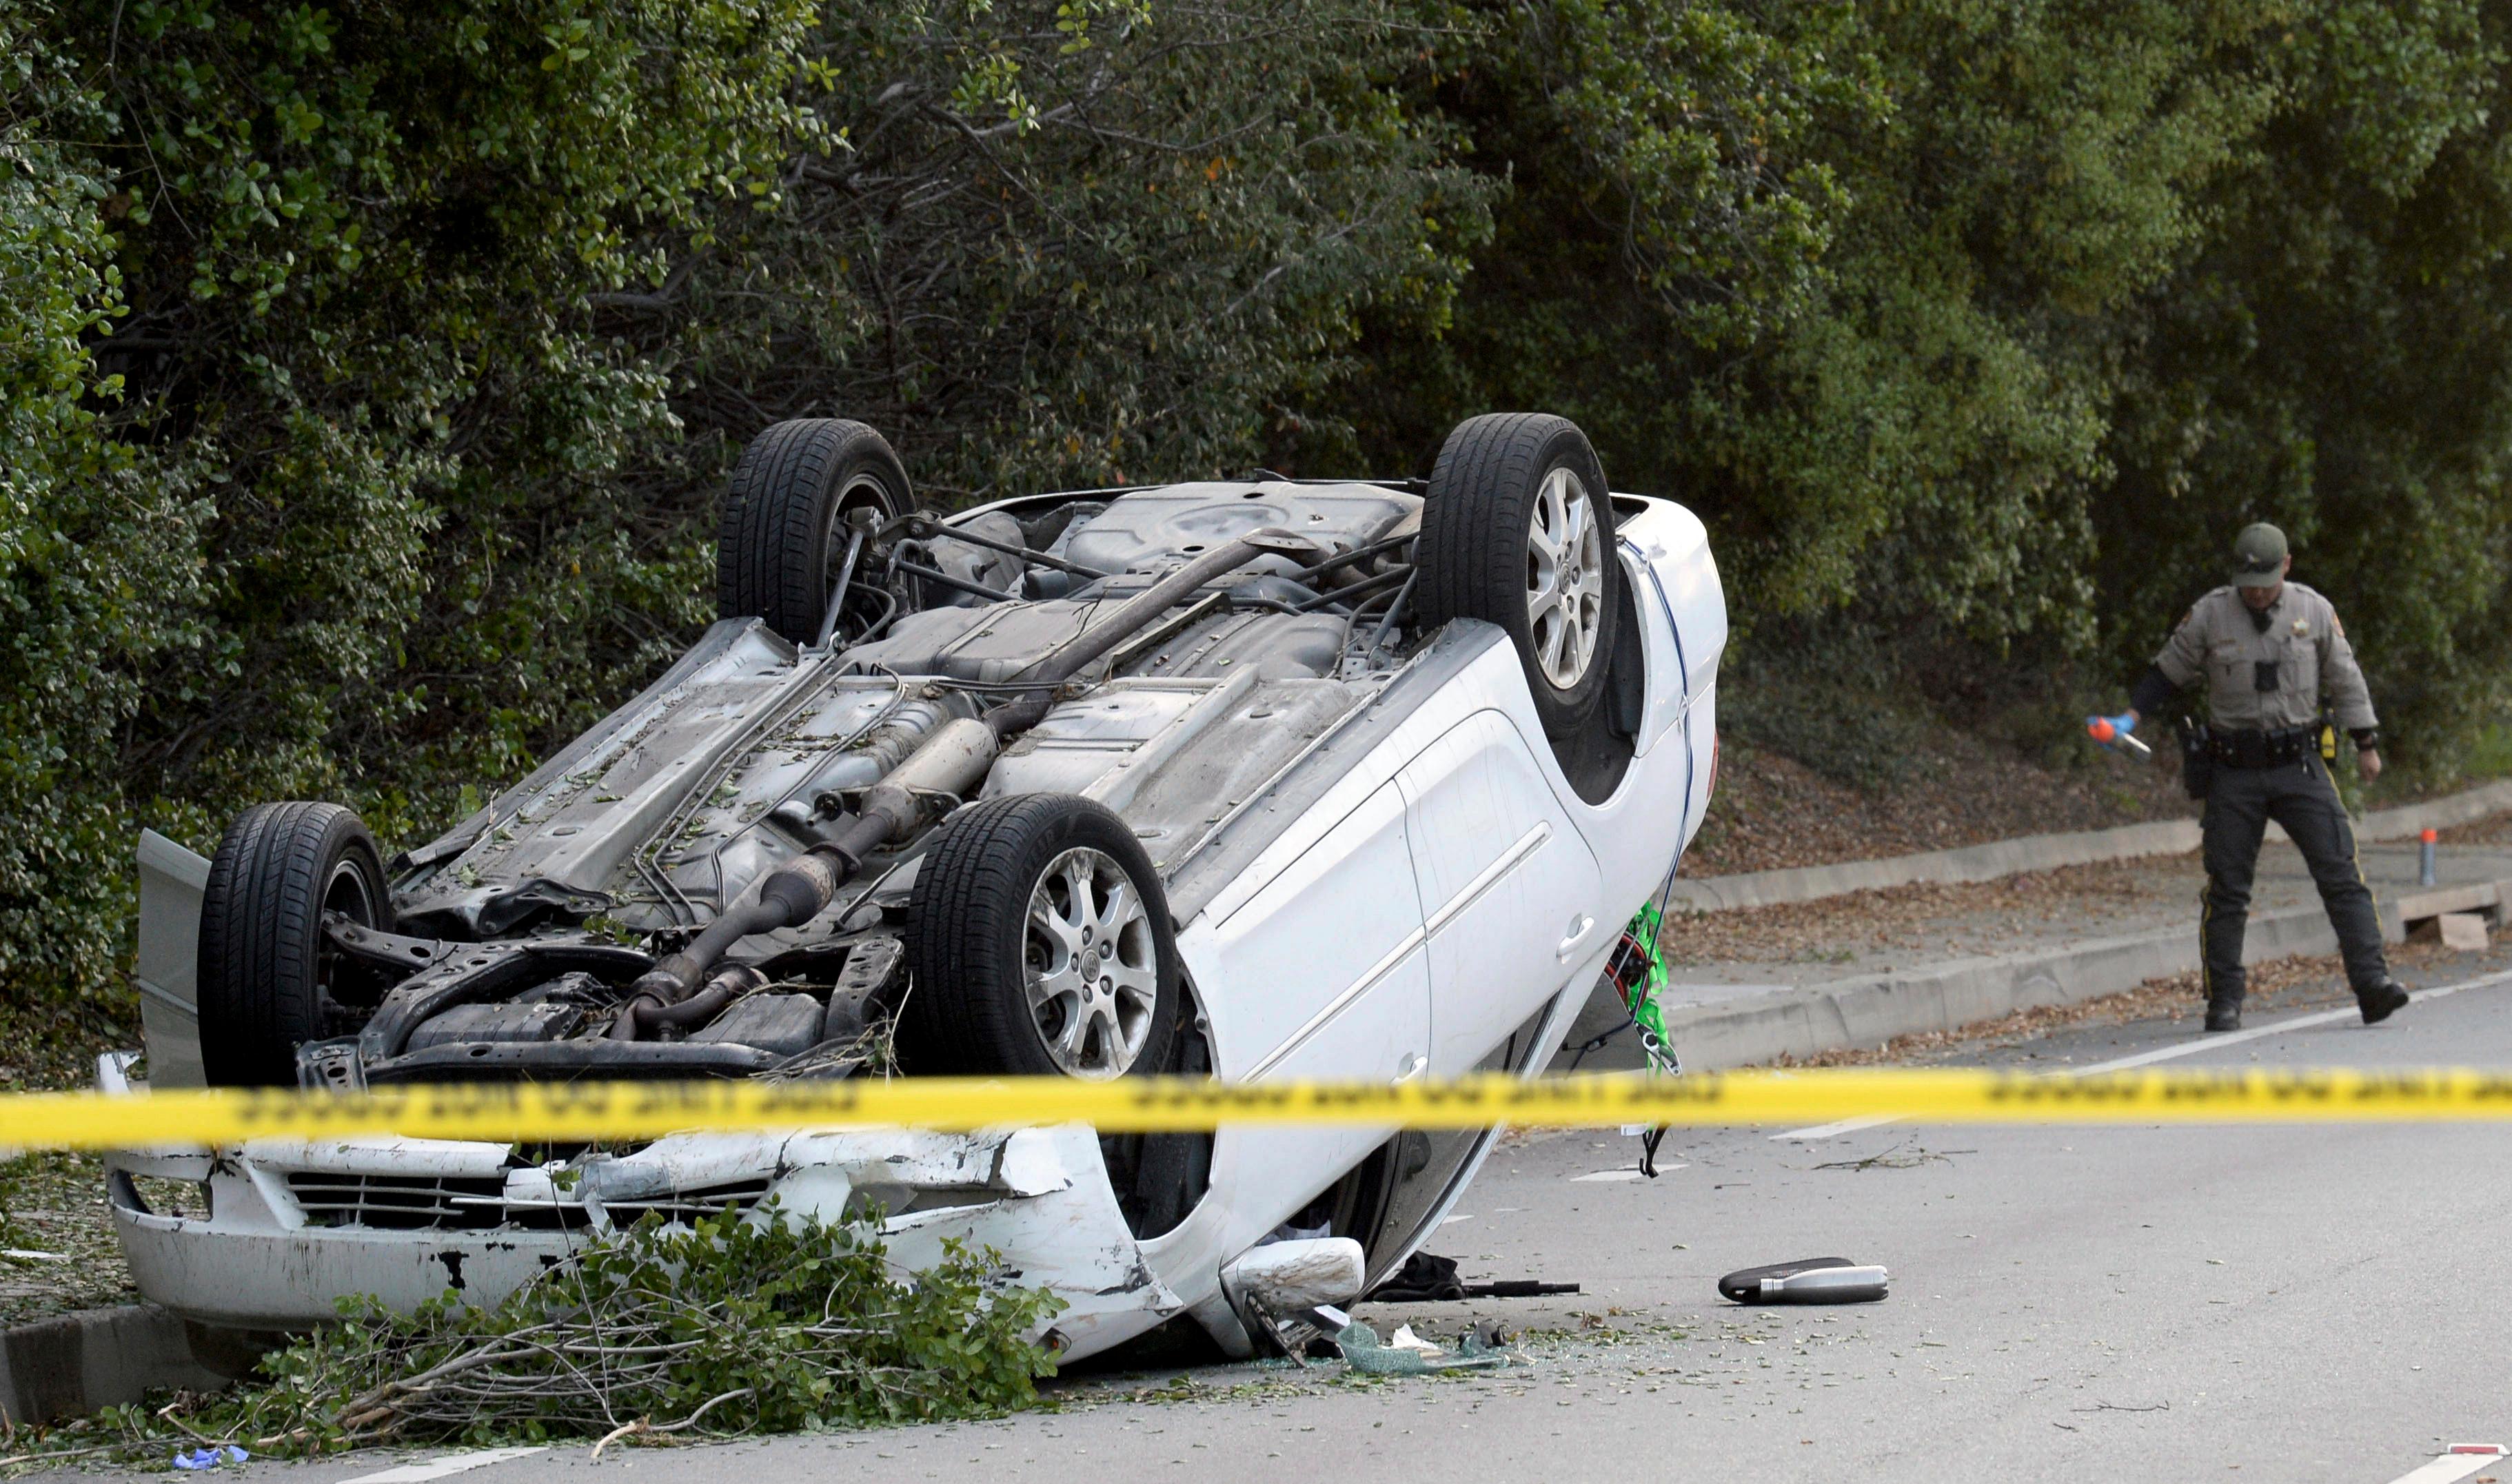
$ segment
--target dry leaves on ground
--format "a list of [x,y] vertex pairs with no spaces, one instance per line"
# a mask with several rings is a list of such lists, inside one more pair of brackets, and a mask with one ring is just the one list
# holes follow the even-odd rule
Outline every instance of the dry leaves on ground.
[[2089,918],[2145,917],[2175,911],[2194,918],[2195,866],[2192,857],[2155,857],[2072,867],[1972,883],[1918,883],[1805,902],[1669,918],[1662,940],[1671,961],[1683,963],[1845,961],[1862,953],[1909,948],[1937,959],[1991,950],[1997,939],[2044,933],[2055,923],[2065,922],[2070,936],[2082,936]]
[[0,1161],[0,1326],[80,1309],[129,1301],[135,1296],[106,1207],[102,1162],[98,1156],[37,1151]]
[[2512,811],[2493,815],[2438,832],[2438,842],[2448,845],[2496,845],[2512,843]]
[[1736,744],[1727,747],[1707,818],[1685,858],[1683,875],[1694,878],[1875,858],[1963,846],[2034,834],[2075,831],[2194,815],[2196,806],[2182,795],[2174,776],[2152,763],[2121,762],[2064,772],[2034,764],[1954,731],[1935,733],[1940,755],[1922,761],[1907,782],[1872,793],[1833,781],[1784,756]]

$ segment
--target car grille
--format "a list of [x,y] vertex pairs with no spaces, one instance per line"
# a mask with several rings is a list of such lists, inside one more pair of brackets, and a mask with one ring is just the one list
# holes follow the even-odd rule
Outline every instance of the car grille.
[[450,1177],[397,1176],[325,1172],[298,1172],[288,1175],[288,1186],[310,1226],[413,1230],[474,1230],[501,1226],[505,1220],[502,1177]]
[[[532,1230],[572,1230],[589,1225],[589,1214],[580,1202],[570,1199],[549,1205],[506,1202],[503,1177],[440,1177],[299,1171],[287,1175],[288,1186],[310,1227],[396,1230],[471,1230],[515,1227]],[[746,1211],[765,1197],[769,1179],[759,1177],[644,1197],[605,1200],[602,1206],[615,1226],[628,1226],[650,1212],[667,1222],[686,1222],[730,1210]]]

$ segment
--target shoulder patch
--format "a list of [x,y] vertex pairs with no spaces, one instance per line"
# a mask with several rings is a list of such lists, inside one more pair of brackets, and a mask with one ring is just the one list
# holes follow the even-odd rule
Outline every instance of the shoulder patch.
[[2333,613],[2331,620],[2332,630],[2335,636],[2341,639],[2345,637],[2341,621]]

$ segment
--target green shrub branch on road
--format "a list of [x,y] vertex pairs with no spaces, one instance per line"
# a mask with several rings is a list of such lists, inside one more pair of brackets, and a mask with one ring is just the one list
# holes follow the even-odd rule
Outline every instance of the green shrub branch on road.
[[1273,468],[1415,473],[1453,419],[1498,407],[1561,410],[1590,428],[1621,487],[1680,496],[1710,522],[1746,646],[1845,624],[1990,675],[2059,677],[2066,698],[2126,680],[2252,517],[2283,523],[2365,654],[2403,764],[2447,775],[2499,708],[2511,671],[2503,471],[2512,395],[2512,149],[2505,148],[2505,7],[2465,0],[2073,4],[1320,0],[922,0],[906,6],[763,0],[370,0],[326,4],[0,0],[0,1005],[55,1020],[123,1014],[133,833],[146,823],[205,847],[235,809],[261,797],[335,797],[402,841],[455,815],[649,677],[709,617],[707,546],[722,477],[743,442],[776,417],[849,414],[883,427],[937,505],[1036,488]]
[[1035,1381],[1053,1372],[1050,1354],[1032,1339],[1063,1306],[1049,1293],[1005,1282],[994,1258],[947,1243],[943,1261],[905,1278],[894,1271],[873,1224],[749,1219],[732,1212],[673,1228],[650,1216],[623,1231],[588,1236],[573,1254],[499,1303],[475,1308],[452,1293],[401,1316],[367,1301],[344,1301],[343,1318],[262,1356],[255,1379],[229,1395],[180,1396],[160,1409],[118,1407],[22,1441],[0,1465],[20,1468],[101,1455],[136,1463],[204,1444],[238,1444],[250,1453],[299,1456],[386,1443],[547,1441],[554,1438],[695,1437],[834,1428],[996,1415],[1036,1403]]

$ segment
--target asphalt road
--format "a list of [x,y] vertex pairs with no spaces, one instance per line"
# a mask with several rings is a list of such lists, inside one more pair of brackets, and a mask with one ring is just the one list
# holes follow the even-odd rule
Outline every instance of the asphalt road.
[[[1676,1131],[1656,1182],[1629,1180],[1632,1141],[1602,1134],[1541,1135],[1511,1140],[1434,1244],[1475,1274],[1582,1281],[1581,1299],[1374,1310],[1368,1317],[1446,1335],[1487,1312],[1525,1332],[1530,1365],[1489,1377],[1365,1383],[1276,1363],[1068,1382],[1056,1410],[995,1423],[619,1453],[593,1462],[576,1446],[486,1464],[466,1476],[477,1484],[553,1484],[606,1474],[644,1481],[989,1480],[1606,1478],[2399,1480],[2454,1442],[2512,1442],[2512,1330],[2505,1324],[2508,1129],[2481,1126],[1946,1128],[1893,1124],[1802,1141],[1756,1130]],[[2177,1065],[2512,1065],[2512,981],[2424,1000],[2378,1029],[2342,1019],[2229,1041],[2160,1023],[2070,1031],[1968,1058],[2081,1066],[2195,1045]],[[1834,1253],[1891,1268],[1893,1297],[1854,1308],[1743,1309],[1714,1298],[1719,1272],[1764,1262]],[[364,1456],[308,1465],[239,1470],[257,1480],[340,1484],[410,1460]],[[2500,957],[2425,975],[2446,984],[2504,969]],[[2466,1477],[2512,1481],[2512,1464],[2468,1461]]]

